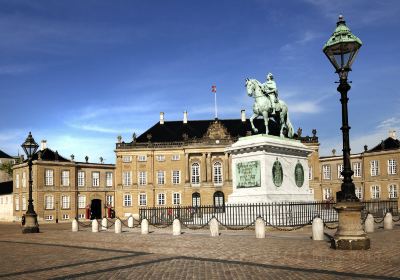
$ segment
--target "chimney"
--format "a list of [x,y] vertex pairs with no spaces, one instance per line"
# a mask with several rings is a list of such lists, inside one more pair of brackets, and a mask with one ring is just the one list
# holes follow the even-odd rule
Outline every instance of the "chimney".
[[186,111],[184,111],[183,122],[185,124],[187,124],[188,120],[188,112]]
[[244,109],[242,110],[241,111],[241,120],[242,122],[246,122],[246,113]]
[[119,135],[117,137],[117,143],[121,143],[122,141],[122,137],[123,136]]
[[46,149],[47,147],[47,140],[41,140],[41,146],[40,150],[42,151]]
[[389,137],[390,137],[395,140],[396,140],[396,131],[394,130],[390,130],[389,133]]
[[164,112],[160,112],[160,121],[159,122],[161,125],[164,124]]
[[332,149],[332,156],[336,156],[336,149]]
[[364,145],[364,152],[368,151],[368,146],[366,145]]

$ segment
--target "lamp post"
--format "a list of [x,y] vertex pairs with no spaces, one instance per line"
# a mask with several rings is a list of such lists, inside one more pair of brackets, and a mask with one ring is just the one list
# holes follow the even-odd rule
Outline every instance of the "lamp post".
[[363,229],[361,223],[361,212],[363,206],[355,194],[355,186],[352,179],[354,173],[351,169],[350,160],[350,154],[349,133],[350,127],[348,121],[348,100],[347,93],[351,88],[348,82],[347,77],[356,56],[362,44],[361,40],[351,33],[350,29],[347,27],[342,15],[340,15],[335,31],[324,46],[323,51],[334,67],[339,76],[339,85],[337,89],[341,95],[342,115],[342,127],[341,127],[343,139],[343,171],[341,172],[343,179],[341,189],[337,194],[337,204],[335,208],[338,212],[339,223],[337,231],[332,242],[331,247],[335,249],[355,250],[366,249],[370,249],[370,241]]
[[27,211],[25,215],[25,224],[22,229],[22,233],[39,233],[39,226],[37,220],[37,215],[34,210],[32,195],[32,182],[33,184],[32,175],[32,158],[39,146],[35,141],[30,132],[25,141],[21,146],[25,152],[27,156],[28,160],[29,174],[28,173],[29,179],[29,194],[28,207]]

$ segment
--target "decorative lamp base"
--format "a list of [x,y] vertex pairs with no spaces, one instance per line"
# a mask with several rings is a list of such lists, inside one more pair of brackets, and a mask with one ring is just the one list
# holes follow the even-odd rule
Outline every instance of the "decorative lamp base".
[[22,233],[39,233],[39,226],[37,220],[37,214],[35,213],[26,213],[25,216],[25,224],[22,228]]
[[339,222],[338,229],[333,238],[331,244],[331,248],[335,249],[344,250],[365,250],[370,249],[370,240],[365,233],[361,224],[361,210],[364,208],[360,202],[338,202],[335,208],[338,213]]

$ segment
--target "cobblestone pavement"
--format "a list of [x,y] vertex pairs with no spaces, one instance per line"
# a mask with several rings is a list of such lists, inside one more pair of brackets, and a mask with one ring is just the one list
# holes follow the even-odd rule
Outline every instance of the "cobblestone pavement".
[[[221,236],[212,238],[207,230],[187,231],[180,236],[172,236],[172,229],[152,229],[150,235],[141,235],[138,229],[125,229],[122,234],[115,234],[112,230],[92,234],[87,228],[75,234],[70,231],[71,224],[53,224],[41,225],[41,234],[21,234],[19,225],[0,223],[0,279],[162,279],[400,279],[400,226],[396,225],[393,231],[378,230],[370,235],[372,247],[369,251],[337,251],[330,249],[328,241],[311,241],[310,228],[290,232],[270,231],[265,239],[256,239],[252,230],[236,231],[221,231]],[[331,235],[335,231],[326,231]]]

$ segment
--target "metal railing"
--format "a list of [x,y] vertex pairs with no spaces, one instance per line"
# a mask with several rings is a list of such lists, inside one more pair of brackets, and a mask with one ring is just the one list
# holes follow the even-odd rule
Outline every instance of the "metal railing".
[[[334,207],[336,202],[329,202],[313,201],[311,202],[283,202],[269,203],[247,204],[234,204],[220,206],[204,205],[195,207],[189,206],[161,207],[144,207],[139,209],[140,220],[147,218],[150,224],[157,225],[167,225],[171,224],[175,218],[179,218],[183,224],[194,226],[203,226],[213,217],[217,218],[220,223],[229,226],[235,226],[239,227],[246,226],[253,224],[257,217],[262,217],[268,225],[283,227],[292,227],[310,224],[317,215],[326,223],[334,223],[338,221],[338,216]],[[376,217],[383,217],[388,210],[394,215],[398,215],[398,204],[397,200],[387,200],[383,201],[363,201],[364,209],[362,213],[362,219],[368,213],[372,214]]]

